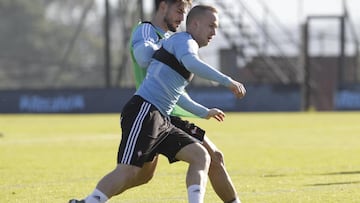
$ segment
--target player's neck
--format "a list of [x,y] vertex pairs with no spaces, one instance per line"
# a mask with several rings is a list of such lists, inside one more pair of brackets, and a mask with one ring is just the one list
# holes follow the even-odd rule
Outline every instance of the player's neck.
[[164,32],[168,32],[169,31],[167,26],[165,22],[164,21],[164,17],[161,15],[159,15],[155,14],[151,21],[151,23],[155,26],[160,27]]

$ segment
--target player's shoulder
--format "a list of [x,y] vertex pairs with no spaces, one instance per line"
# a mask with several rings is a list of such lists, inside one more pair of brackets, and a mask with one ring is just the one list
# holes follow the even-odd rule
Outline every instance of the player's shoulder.
[[147,22],[148,21],[144,22],[140,22],[136,25],[134,30],[136,31],[134,32],[141,32],[154,30],[153,25],[152,26],[151,22]]
[[190,34],[186,32],[179,32],[174,34],[167,40],[165,41],[168,41],[169,43],[182,44],[187,43],[185,42],[192,39]]
[[170,43],[175,44],[176,44],[177,47],[184,47],[193,46],[193,44],[196,44],[195,40],[193,40],[192,36],[187,32],[178,32],[170,37],[171,41]]
[[173,38],[174,38],[181,39],[179,38],[187,39],[191,38],[191,35],[189,33],[185,32],[179,32],[174,34],[170,37]]
[[142,22],[137,25],[133,31],[133,39],[146,39],[144,40],[154,39],[156,42],[156,40],[158,37],[156,30],[151,23],[146,23]]

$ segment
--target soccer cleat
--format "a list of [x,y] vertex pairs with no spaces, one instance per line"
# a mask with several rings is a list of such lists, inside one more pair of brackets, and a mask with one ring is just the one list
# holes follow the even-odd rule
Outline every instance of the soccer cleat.
[[72,199],[68,201],[70,202],[68,203],[85,203],[85,200],[81,200]]

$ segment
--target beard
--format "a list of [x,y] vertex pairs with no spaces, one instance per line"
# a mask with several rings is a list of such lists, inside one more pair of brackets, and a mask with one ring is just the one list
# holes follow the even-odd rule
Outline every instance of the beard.
[[169,30],[172,32],[176,32],[177,28],[173,26],[170,22],[170,20],[166,17],[168,16],[165,16],[164,21],[165,22],[168,29]]

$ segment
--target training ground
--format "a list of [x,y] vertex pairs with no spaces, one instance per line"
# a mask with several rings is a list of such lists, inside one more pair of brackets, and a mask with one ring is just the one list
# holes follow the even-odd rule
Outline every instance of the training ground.
[[[360,202],[360,112],[328,112],[320,113],[314,112],[300,113],[293,113],[228,113],[224,122],[219,123],[214,120],[190,119],[207,130],[208,135],[224,153],[227,168],[243,203],[282,203],[299,202],[303,203]],[[1,114],[0,122],[0,203],[17,203],[63,203],[72,198],[81,198],[91,192],[100,178],[115,167],[116,153],[120,137],[119,114],[103,114],[61,115]],[[184,182],[187,165],[183,163],[169,165],[166,159],[161,158],[154,178],[150,183],[130,190],[114,198],[109,202],[154,203],[184,203],[188,201]],[[208,182],[205,203],[221,202]]]

